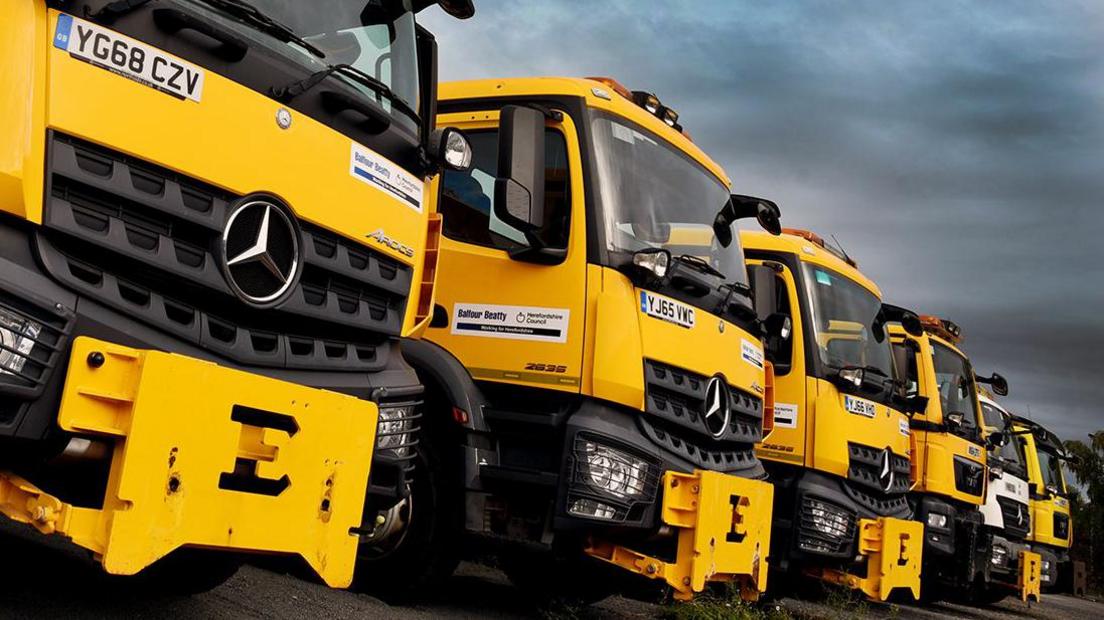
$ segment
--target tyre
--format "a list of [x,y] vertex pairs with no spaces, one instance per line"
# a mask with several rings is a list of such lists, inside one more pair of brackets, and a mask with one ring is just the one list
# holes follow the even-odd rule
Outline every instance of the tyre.
[[372,535],[362,536],[358,551],[353,587],[359,591],[371,594],[390,603],[406,603],[429,596],[453,573],[459,563],[463,525],[463,495],[455,468],[447,468],[442,438],[426,428],[416,448],[417,456],[408,497],[386,513],[366,515],[366,520],[375,520],[375,524],[366,523],[362,528],[373,531]]

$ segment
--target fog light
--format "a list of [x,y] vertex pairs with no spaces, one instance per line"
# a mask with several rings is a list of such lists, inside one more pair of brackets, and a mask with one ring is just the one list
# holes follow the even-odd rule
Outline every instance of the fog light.
[[575,499],[571,504],[568,510],[571,515],[607,520],[614,520],[618,518],[617,509],[611,505],[591,499],[580,498],[582,499]]
[[1049,572],[1051,564],[1049,560],[1045,560],[1043,561],[1042,562],[1042,571],[1045,572]]
[[42,325],[0,308],[0,374],[20,374],[42,328]]
[[927,526],[930,527],[940,529],[946,529],[948,523],[948,519],[947,515],[936,513],[929,513],[927,516]]
[[413,421],[413,407],[389,407],[379,409],[379,419],[377,433],[377,450],[389,450],[398,457],[406,456],[410,449],[410,432]]
[[586,469],[586,480],[595,488],[618,498],[635,497],[643,495],[649,470],[649,464],[625,452],[586,440],[582,446]]

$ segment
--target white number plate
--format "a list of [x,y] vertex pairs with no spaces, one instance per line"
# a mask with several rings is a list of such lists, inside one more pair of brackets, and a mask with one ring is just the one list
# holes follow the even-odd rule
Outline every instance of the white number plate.
[[687,328],[693,328],[696,321],[694,308],[671,299],[650,293],[646,291],[640,291],[640,298],[641,311],[648,316],[672,323]]
[[58,19],[54,40],[54,46],[69,53],[73,57],[178,98],[201,102],[205,72],[199,68],[150,46],[89,22],[62,13]]
[[872,402],[850,396],[845,394],[845,409],[850,413],[872,418],[877,414],[876,405]]

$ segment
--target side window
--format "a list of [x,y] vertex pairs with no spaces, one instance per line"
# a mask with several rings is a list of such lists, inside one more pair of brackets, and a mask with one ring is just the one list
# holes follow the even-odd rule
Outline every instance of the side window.
[[[792,328],[789,338],[783,340],[775,336],[770,337],[776,341],[770,343],[775,371],[776,375],[781,376],[787,375],[791,369],[793,358],[793,351],[795,345]],[[790,302],[789,290],[786,282],[781,276],[776,276],[778,281],[776,306],[779,314],[791,317],[791,326],[794,319]]]
[[[445,236],[458,241],[495,248],[512,249],[529,245],[523,234],[495,218],[493,209],[495,180],[497,169],[497,148],[498,134],[496,130],[477,130],[466,133],[473,150],[472,167],[467,171],[445,171],[442,181],[439,210],[443,217],[443,232]],[[570,183],[566,139],[562,133],[553,129],[546,129],[545,144],[545,221],[537,235],[548,248],[566,248],[570,221]]]

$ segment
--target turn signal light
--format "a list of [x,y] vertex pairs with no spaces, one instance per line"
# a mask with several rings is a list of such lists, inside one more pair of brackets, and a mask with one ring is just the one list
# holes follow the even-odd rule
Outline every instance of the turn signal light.
[[630,90],[613,78],[607,77],[588,77],[584,79],[592,80],[601,83],[626,99],[633,100],[633,94]]

